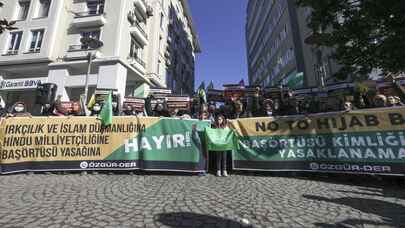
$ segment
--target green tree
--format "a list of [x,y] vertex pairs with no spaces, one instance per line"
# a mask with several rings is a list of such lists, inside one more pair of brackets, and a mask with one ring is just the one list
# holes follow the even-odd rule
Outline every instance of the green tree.
[[[13,30],[18,29],[14,27],[15,22],[10,22],[5,19],[0,19],[0,34],[1,34],[6,30]],[[1,1],[0,3],[0,7],[3,7],[4,4]]]
[[396,74],[405,72],[405,0],[297,0],[298,6],[312,8],[312,13],[309,19],[308,24],[313,31],[313,35],[310,42],[318,46],[330,47],[334,49],[333,58],[344,67],[335,76],[342,79],[346,78],[350,74],[356,77],[361,78],[370,73],[373,68],[380,68],[385,74],[390,73]]

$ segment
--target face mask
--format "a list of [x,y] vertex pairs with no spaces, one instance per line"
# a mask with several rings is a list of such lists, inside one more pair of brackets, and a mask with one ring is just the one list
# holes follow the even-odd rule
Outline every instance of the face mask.
[[16,112],[23,112],[24,111],[24,107],[22,107],[18,106],[14,108]]
[[117,107],[117,103],[115,102],[113,102],[112,105],[113,108],[116,108]]
[[101,107],[98,105],[97,105],[93,107],[93,111],[97,112],[100,111]]
[[272,112],[267,112],[268,117],[269,116],[272,116]]

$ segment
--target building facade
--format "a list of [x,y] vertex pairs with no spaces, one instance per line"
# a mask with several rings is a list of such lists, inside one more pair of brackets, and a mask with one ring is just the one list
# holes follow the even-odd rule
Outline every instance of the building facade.
[[[194,81],[194,63],[195,55],[200,49],[196,33],[193,27],[190,11],[186,0],[69,0],[65,1],[55,0],[7,0],[2,10],[2,17],[12,21],[18,21],[15,25],[18,29],[0,34],[0,74],[2,78],[0,93],[9,106],[17,101],[23,101],[27,103],[28,108],[35,103],[35,88],[38,83],[54,83],[58,86],[57,94],[62,96],[62,100],[79,100],[80,95],[84,93],[84,85],[89,71],[89,97],[96,88],[117,90],[121,96],[146,96],[149,87],[172,88],[172,81],[181,79],[187,82]],[[181,25],[185,32],[179,35],[181,40],[189,45],[190,49],[184,49],[180,45],[177,50],[188,54],[187,58],[177,62],[171,60],[177,56],[165,50],[171,50],[172,44],[170,40],[171,14],[173,8],[174,17],[181,21]],[[94,48],[82,42],[84,38],[90,38],[101,41],[102,47]],[[193,86],[187,85],[180,88],[187,88],[184,93],[194,90]],[[89,53],[92,57],[92,68],[88,69]],[[175,68],[188,69],[184,71],[171,71]],[[176,86],[173,91],[178,92]]]
[[250,85],[273,86],[277,86],[281,84],[296,88],[321,86],[331,80],[333,75],[339,68],[335,63],[330,56],[331,51],[324,48],[318,48],[308,44],[308,39],[311,35],[311,31],[307,25],[307,20],[311,13],[311,9],[298,7],[295,0],[249,0],[247,11],[246,34],[246,39],[249,79]]
[[156,0],[150,1],[154,14],[149,27],[149,33],[152,37],[149,38],[150,45],[148,49],[149,52],[147,60],[147,77],[151,79],[158,87],[164,87],[172,90],[176,94],[187,94],[192,95],[194,91],[195,54],[201,52],[201,50],[197,34],[193,24],[189,6],[187,0]]

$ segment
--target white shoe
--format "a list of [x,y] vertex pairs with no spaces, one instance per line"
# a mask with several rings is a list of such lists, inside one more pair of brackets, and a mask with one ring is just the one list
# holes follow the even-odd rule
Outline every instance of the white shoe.
[[220,177],[221,177],[221,171],[219,169],[217,172],[217,176]]
[[223,171],[223,175],[224,177],[228,177],[228,175],[227,171]]

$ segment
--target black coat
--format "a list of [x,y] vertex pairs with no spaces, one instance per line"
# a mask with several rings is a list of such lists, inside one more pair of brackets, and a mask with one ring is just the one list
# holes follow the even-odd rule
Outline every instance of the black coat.
[[171,116],[168,110],[162,109],[164,110],[158,111],[156,109],[153,113],[153,116],[158,117],[171,117]]

